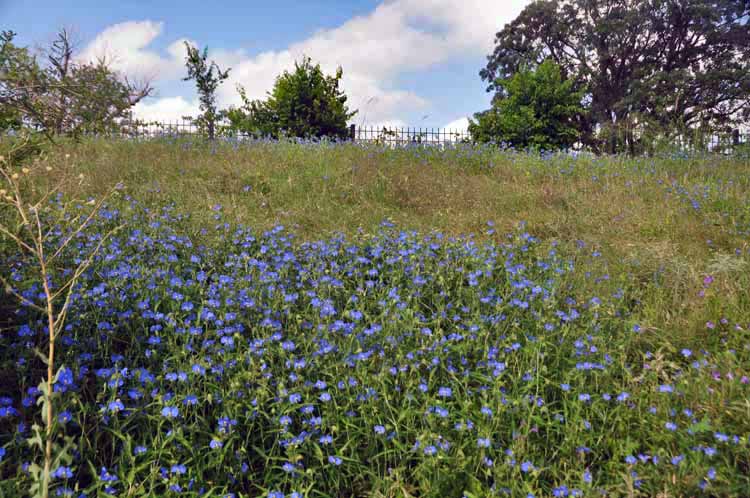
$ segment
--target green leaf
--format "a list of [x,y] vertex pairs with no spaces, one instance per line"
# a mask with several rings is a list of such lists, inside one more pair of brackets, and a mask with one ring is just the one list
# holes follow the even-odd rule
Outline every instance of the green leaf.
[[708,432],[713,431],[708,417],[704,417],[701,421],[691,425],[688,429],[694,433]]

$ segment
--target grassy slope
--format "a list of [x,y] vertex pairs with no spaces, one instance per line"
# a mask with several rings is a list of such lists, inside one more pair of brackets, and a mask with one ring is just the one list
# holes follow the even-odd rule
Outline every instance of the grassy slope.
[[[602,253],[601,261],[610,275],[611,290],[624,286],[637,287],[638,309],[647,327],[675,338],[674,347],[700,347],[707,338],[705,323],[725,315],[750,317],[750,277],[750,161],[747,157],[581,158],[559,157],[545,158],[487,150],[411,151],[353,146],[329,147],[275,144],[197,146],[164,142],[138,143],[94,141],[54,150],[48,160],[56,169],[86,176],[76,195],[99,195],[118,182],[124,182],[126,193],[156,208],[173,202],[178,212],[190,213],[196,230],[212,221],[212,206],[221,205],[225,218],[263,229],[282,223],[305,239],[316,239],[335,231],[373,231],[386,218],[401,227],[486,238],[489,221],[501,235],[523,220],[534,235],[559,240],[562,245],[583,243]],[[699,296],[705,275],[716,277],[705,297]],[[584,273],[577,284],[583,288],[588,284]]]
[[[628,384],[657,383],[675,369],[673,360],[682,348],[711,351],[717,359],[727,348],[705,322],[723,319],[750,327],[750,160],[746,157],[662,158],[657,159],[538,157],[487,150],[463,149],[445,152],[426,150],[401,151],[353,146],[328,147],[273,144],[199,146],[164,142],[139,143],[94,141],[53,149],[45,159],[55,174],[83,174],[84,180],[69,193],[78,196],[100,195],[120,181],[124,192],[156,210],[173,203],[178,213],[190,213],[189,227],[196,232],[214,224],[214,206],[221,205],[224,220],[236,221],[262,229],[283,223],[305,239],[320,239],[332,232],[374,231],[385,218],[403,228],[498,238],[523,220],[531,234],[559,241],[561,253],[582,258],[571,283],[575,293],[609,295],[626,286],[633,298],[632,319],[646,331],[625,347],[633,365],[639,364],[645,351],[653,352],[648,368],[653,378],[628,379]],[[686,397],[722,427],[728,426],[745,435],[750,406],[730,385],[696,383]],[[583,244],[602,255],[592,258],[570,248]],[[747,374],[746,365],[727,365],[735,375]],[[610,275],[608,280],[596,282],[587,272]],[[709,274],[715,279],[709,287],[703,282]],[[488,233],[488,222],[494,223],[495,233]],[[636,393],[647,401],[647,390]]]

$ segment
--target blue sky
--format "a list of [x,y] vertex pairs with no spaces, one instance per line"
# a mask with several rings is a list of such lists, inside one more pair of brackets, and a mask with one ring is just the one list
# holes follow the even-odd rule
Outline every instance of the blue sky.
[[304,54],[310,56],[330,72],[340,64],[344,71],[344,87],[350,97],[350,106],[360,110],[353,122],[372,125],[387,124],[436,127],[465,124],[465,117],[488,106],[490,97],[478,75],[492,46],[493,35],[520,12],[527,0],[387,0],[223,1],[89,0],[0,0],[2,28],[17,31],[20,44],[47,43],[62,25],[73,29],[79,42],[81,59],[89,59],[104,55],[111,59],[115,68],[129,75],[152,80],[157,94],[135,110],[147,119],[171,119],[198,112],[193,87],[179,80],[184,74],[184,41],[209,47],[209,54],[223,67],[232,67],[230,79],[219,90],[219,102],[225,106],[239,103],[236,86],[241,84],[252,98],[263,97],[277,75]]

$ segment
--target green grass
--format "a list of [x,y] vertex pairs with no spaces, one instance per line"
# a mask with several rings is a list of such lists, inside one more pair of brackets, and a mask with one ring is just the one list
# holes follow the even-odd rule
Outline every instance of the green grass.
[[[212,496],[267,496],[272,490],[309,496],[446,497],[499,496],[506,485],[511,496],[563,496],[563,485],[589,496],[741,496],[750,486],[750,381],[750,157],[665,155],[655,158],[543,156],[464,146],[449,150],[279,143],[211,144],[169,140],[142,142],[91,140],[50,149],[41,159],[40,175],[27,188],[41,191],[61,176],[80,177],[61,196],[83,203],[121,184],[102,214],[65,252],[65,264],[79,260],[114,224],[124,224],[83,277],[56,365],[70,367],[74,386],[54,402],[72,415],[58,433],[73,437],[79,456],[70,460],[72,478],[55,486],[78,484],[93,496],[107,496],[99,468],[117,475],[118,496],[197,496],[200,485]],[[22,336],[0,334],[0,397],[34,399],[25,389],[36,384],[40,366],[31,349],[45,344],[33,335],[39,316],[18,306],[11,313]],[[29,483],[19,464],[38,457],[21,442],[30,436],[0,417],[0,446],[9,452],[0,463],[0,493]],[[40,290],[31,263],[4,247],[11,281],[31,298]],[[50,247],[65,237],[65,214],[52,209]],[[321,431],[291,444],[289,439],[315,427]],[[133,372],[142,367],[155,377],[147,383]],[[179,418],[163,416],[166,407],[179,408]],[[40,422],[38,414],[29,408],[23,420]],[[141,398],[129,398],[130,388],[143,390]],[[195,365],[211,372],[197,375]]]
[[[190,214],[195,231],[212,224],[212,206],[221,205],[225,220],[263,229],[282,224],[305,240],[314,240],[334,232],[373,233],[384,219],[402,228],[486,238],[487,222],[492,222],[497,233],[506,233],[523,221],[534,235],[570,246],[582,242],[602,253],[602,265],[610,273],[612,286],[634,285],[641,295],[640,313],[652,329],[690,342],[706,320],[723,311],[747,312],[747,255],[750,248],[750,157],[711,155],[688,157],[677,155],[656,158],[539,156],[485,149],[461,148],[444,152],[436,150],[401,150],[356,146],[315,146],[290,144],[200,145],[162,141],[140,143],[96,140],[55,150],[47,159],[56,169],[86,176],[75,195],[100,195],[120,181],[128,195],[154,208],[173,203],[178,212]],[[721,305],[698,296],[705,275],[717,277],[711,291],[721,295]],[[692,197],[702,204],[699,210],[691,208]]]

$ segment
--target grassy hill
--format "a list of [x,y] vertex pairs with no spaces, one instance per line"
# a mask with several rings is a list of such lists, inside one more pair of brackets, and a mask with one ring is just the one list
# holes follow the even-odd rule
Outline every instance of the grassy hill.
[[655,158],[543,156],[463,146],[444,151],[436,148],[395,149],[361,145],[328,146],[269,143],[238,145],[164,141],[148,142],[95,141],[56,150],[47,159],[57,172],[85,176],[74,196],[100,196],[119,182],[124,186],[123,192],[153,209],[172,204],[178,212],[189,215],[192,230],[213,226],[218,206],[224,221],[243,224],[262,231],[281,224],[305,240],[314,240],[333,233],[374,233],[385,219],[400,228],[458,236],[471,235],[478,240],[498,239],[522,223],[533,235],[571,247],[582,245],[601,253],[601,263],[612,276],[621,276],[643,291],[644,309],[661,328],[675,320],[674,328],[692,336],[704,321],[706,300],[699,296],[705,275],[713,275],[727,305],[744,288],[745,264],[750,246],[750,156],[700,155],[689,157],[677,154]]
[[[82,260],[101,246],[74,290],[56,360],[54,440],[73,444],[56,462],[54,486],[62,494],[85,491],[91,496],[503,496],[629,496],[742,495],[747,488],[750,457],[750,158],[745,155],[669,155],[647,158],[535,155],[477,147],[393,149],[362,144],[215,143],[163,140],[144,142],[91,140],[50,149],[22,181],[24,195],[42,194],[61,177],[76,178],[49,201],[42,217],[48,254],[69,237],[50,283],[55,290]],[[30,306],[8,305],[9,326],[0,333],[0,476],[4,493],[29,486],[34,477],[22,464],[41,461],[30,426],[43,423],[35,388],[46,369],[33,348],[46,351],[44,317]],[[14,291],[36,305],[44,302],[33,259],[14,250],[8,237],[2,239],[3,273]],[[87,228],[76,234],[71,221],[116,187]],[[6,204],[0,218],[17,226]]]

